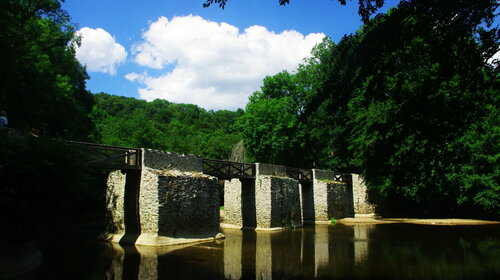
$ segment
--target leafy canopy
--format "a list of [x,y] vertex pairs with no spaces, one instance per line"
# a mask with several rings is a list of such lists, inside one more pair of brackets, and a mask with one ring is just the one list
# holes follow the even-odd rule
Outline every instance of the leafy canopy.
[[28,129],[32,128],[45,129],[50,135],[60,135],[75,138],[84,138],[91,127],[89,120],[86,116],[92,105],[92,98],[90,94],[85,88],[85,81],[88,77],[84,67],[79,64],[75,57],[72,41],[74,36],[74,27],[69,21],[69,16],[61,7],[60,1],[52,0],[5,0],[0,2],[0,24],[2,28],[2,36],[0,36],[0,51],[2,55],[2,63],[0,63],[0,102],[2,109],[8,112],[11,126],[22,129]]
[[225,159],[229,158],[233,147],[241,138],[235,126],[237,118],[242,114],[242,110],[235,112],[223,110],[219,111],[207,111],[195,105],[187,104],[176,104],[163,100],[157,99],[151,102],[126,97],[116,96],[101,93],[94,96],[96,103],[90,115],[96,129],[91,136],[92,141],[98,143],[121,146],[151,148],[181,153],[187,153],[201,155],[208,158]]
[[500,213],[499,128],[499,62],[490,60],[499,50],[499,31],[497,26],[492,26],[499,3],[491,0],[429,1],[403,1],[386,15],[378,15],[364,26],[358,33],[345,36],[338,44],[326,41],[316,47],[313,54],[295,74],[281,73],[265,79],[261,92],[254,94],[240,123],[248,150],[255,159],[284,164],[290,162],[342,171],[362,173],[371,189],[393,202],[400,201],[401,206],[421,214],[428,212],[450,215],[457,213],[481,213],[498,217]]

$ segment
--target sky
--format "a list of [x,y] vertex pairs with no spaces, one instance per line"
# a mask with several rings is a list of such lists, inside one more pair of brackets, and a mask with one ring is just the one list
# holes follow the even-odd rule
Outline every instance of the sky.
[[[310,53],[311,49],[327,35],[336,43],[346,34],[354,33],[363,25],[357,11],[357,1],[352,0],[344,7],[335,0],[291,0],[289,5],[280,6],[277,0],[229,0],[224,10],[215,5],[208,8],[201,7],[205,0],[65,0],[62,7],[70,14],[72,23],[76,24],[81,43],[76,50],[76,58],[86,67],[90,78],[87,82],[87,88],[94,93],[104,92],[109,94],[125,96],[151,101],[158,98],[177,103],[195,104],[208,110],[234,110],[245,107],[249,96],[260,89],[263,78],[285,70],[293,72]],[[396,5],[399,0],[386,0],[382,12]]]

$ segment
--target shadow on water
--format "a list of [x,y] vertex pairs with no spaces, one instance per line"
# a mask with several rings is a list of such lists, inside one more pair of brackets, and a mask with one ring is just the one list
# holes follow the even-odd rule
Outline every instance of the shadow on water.
[[[83,251],[92,255],[82,255],[80,251],[69,251],[57,268],[66,271],[73,269],[75,276],[67,279],[272,279],[322,279],[331,278],[352,279],[497,279],[500,275],[500,239],[498,235],[499,225],[481,226],[429,226],[404,224],[360,225],[348,226],[339,224],[335,226],[327,225],[307,226],[301,229],[272,232],[263,232],[232,230],[225,230],[226,240],[189,245],[157,247],[140,247],[113,245],[100,245],[99,249],[87,249]],[[80,266],[67,266],[68,256],[81,262]],[[96,274],[89,276],[89,271]]]

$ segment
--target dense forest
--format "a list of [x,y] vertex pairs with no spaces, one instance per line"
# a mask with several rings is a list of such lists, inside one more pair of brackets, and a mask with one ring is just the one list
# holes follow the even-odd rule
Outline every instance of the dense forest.
[[90,141],[97,143],[120,146],[151,148],[171,151],[171,152],[195,154],[214,159],[230,159],[232,148],[242,139],[236,125],[236,120],[244,113],[241,109],[235,112],[225,110],[215,111],[208,111],[195,105],[187,104],[176,104],[160,99],[148,102],[131,98],[116,96],[101,93],[94,96],[95,104],[89,116],[95,128],[90,135]]
[[[308,168],[312,167],[363,174],[371,191],[393,202],[399,202],[415,215],[500,217],[500,125],[499,62],[491,58],[499,51],[500,30],[493,25],[499,4],[493,0],[443,0],[439,1],[405,0],[388,13],[372,16],[358,32],[344,36],[338,43],[327,39],[313,49],[311,55],[292,74],[285,71],[265,78],[260,90],[252,94],[245,109],[236,111],[208,111],[195,105],[171,103],[165,100],[144,101],[105,93],[92,94],[86,88],[87,72],[75,57],[75,28],[58,0],[5,0],[0,2],[0,21],[3,31],[0,41],[0,109],[8,112],[10,129],[0,132],[0,175],[3,181],[0,190],[0,213],[12,213],[13,208],[19,216],[47,218],[49,212],[39,210],[54,207],[58,201],[85,200],[85,185],[92,181],[87,169],[72,159],[86,156],[80,152],[48,138],[79,140],[111,145],[152,148],[229,160],[233,147],[242,142],[247,151],[246,160]],[[22,136],[32,130],[47,137],[37,138]],[[31,224],[23,224],[11,228],[20,232]],[[11,219],[3,214],[2,220]]]

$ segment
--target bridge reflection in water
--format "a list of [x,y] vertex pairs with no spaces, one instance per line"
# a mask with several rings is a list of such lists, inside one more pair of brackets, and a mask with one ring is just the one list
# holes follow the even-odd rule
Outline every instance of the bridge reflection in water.
[[[184,245],[155,247],[149,246],[121,246],[113,243],[115,253],[107,274],[112,279],[235,279],[248,278],[252,279],[313,278],[324,277],[330,275],[332,269],[345,269],[353,266],[357,255],[366,255],[368,252],[357,252],[355,244],[363,241],[356,236],[356,232],[366,235],[362,230],[370,230],[369,226],[355,232],[354,227],[337,227],[336,231],[341,230],[343,235],[333,238],[333,227],[326,225],[318,225],[295,230],[277,231],[245,231],[230,229],[225,230],[226,239],[214,242]],[[364,251],[368,247],[360,247]],[[350,264],[345,263],[347,259]]]
[[493,248],[499,244],[500,240],[497,234],[499,226],[448,227],[400,224],[388,225],[372,225],[361,224],[352,226],[340,225],[332,226],[324,225],[308,226],[302,229],[279,231],[255,231],[225,230],[227,239],[193,245],[186,245],[155,247],[140,246],[123,247],[114,244],[113,259],[106,273],[108,279],[292,279],[337,278],[345,279],[402,278],[426,279],[430,278],[471,279],[487,279],[500,275],[499,252]]

